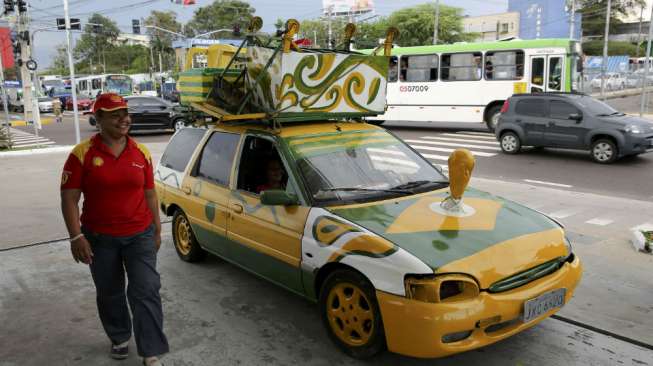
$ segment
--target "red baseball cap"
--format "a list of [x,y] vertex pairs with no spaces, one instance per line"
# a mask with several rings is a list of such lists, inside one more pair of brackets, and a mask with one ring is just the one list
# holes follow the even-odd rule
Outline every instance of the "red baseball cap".
[[120,109],[127,109],[128,107],[127,103],[122,96],[114,93],[105,93],[98,96],[95,101],[93,105],[93,114],[100,110],[108,112]]

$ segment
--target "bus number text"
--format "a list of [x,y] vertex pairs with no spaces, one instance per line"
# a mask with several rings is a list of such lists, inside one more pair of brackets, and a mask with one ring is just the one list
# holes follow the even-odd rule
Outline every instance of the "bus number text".
[[400,92],[427,92],[429,88],[427,85],[420,85],[416,86],[400,86]]

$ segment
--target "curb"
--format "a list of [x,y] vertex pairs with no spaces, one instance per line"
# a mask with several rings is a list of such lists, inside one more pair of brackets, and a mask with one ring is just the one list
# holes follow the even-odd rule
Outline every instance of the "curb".
[[68,152],[72,150],[74,146],[72,145],[67,145],[63,146],[59,146],[43,148],[36,149],[16,150],[0,152],[0,158],[5,158],[17,156],[35,155],[42,154],[55,153]]
[[[19,127],[29,126],[33,125],[33,122],[28,122],[23,120],[20,120],[16,121],[10,121],[9,123],[10,127]],[[41,119],[41,125],[48,125],[54,123],[54,119],[51,118]]]

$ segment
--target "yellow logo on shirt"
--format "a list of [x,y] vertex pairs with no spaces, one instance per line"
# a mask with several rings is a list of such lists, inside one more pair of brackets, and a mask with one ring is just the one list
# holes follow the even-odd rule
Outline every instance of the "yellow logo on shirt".
[[65,170],[62,172],[61,183],[62,186],[66,184],[71,174],[71,172],[69,171],[65,171]]
[[102,158],[100,157],[94,157],[92,161],[93,165],[93,166],[98,167],[102,166],[104,162]]

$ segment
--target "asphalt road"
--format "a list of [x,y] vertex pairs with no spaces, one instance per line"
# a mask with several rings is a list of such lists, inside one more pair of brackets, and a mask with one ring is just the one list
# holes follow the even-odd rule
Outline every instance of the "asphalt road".
[[[383,126],[413,146],[425,147],[425,149],[416,148],[421,154],[433,156],[434,149],[438,158],[429,160],[435,163],[446,165],[447,152],[458,147],[467,147],[478,157],[474,175],[479,177],[517,182],[536,181],[541,185],[579,191],[597,193],[643,200],[653,200],[653,192],[649,184],[653,179],[653,153],[622,159],[612,165],[601,165],[592,162],[588,152],[557,149],[540,149],[524,148],[521,154],[513,155],[502,154],[497,143],[482,124],[449,124],[403,123],[387,123]],[[71,145],[75,143],[74,126],[71,115],[67,115],[62,124],[45,125],[39,134],[52,140],[58,145]],[[157,131],[134,131],[133,136],[141,142],[167,142],[172,134],[172,130],[159,130]],[[639,96],[612,99],[607,101],[616,108],[633,114],[639,110]],[[89,125],[87,116],[80,116],[80,133],[82,140],[96,133],[96,129]],[[33,132],[33,127],[20,127],[24,131]],[[653,108],[653,94],[651,104]]]

